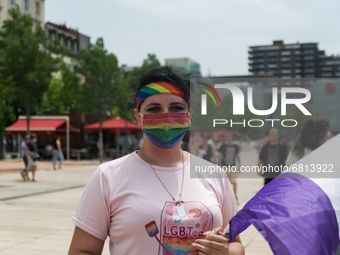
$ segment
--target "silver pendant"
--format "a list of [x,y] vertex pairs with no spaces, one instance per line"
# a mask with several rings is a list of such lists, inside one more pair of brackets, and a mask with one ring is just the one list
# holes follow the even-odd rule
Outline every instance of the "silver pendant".
[[186,216],[185,210],[181,203],[182,202],[178,202],[176,206],[176,209],[179,217],[182,218]]

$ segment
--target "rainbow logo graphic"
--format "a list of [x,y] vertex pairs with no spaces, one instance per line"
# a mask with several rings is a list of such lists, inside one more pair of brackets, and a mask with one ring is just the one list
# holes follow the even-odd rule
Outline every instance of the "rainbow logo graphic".
[[207,88],[211,90],[217,97],[222,107],[222,102],[220,97],[215,89],[211,86],[207,84],[200,82],[196,82],[199,84],[204,86],[206,87],[198,87],[198,89],[200,89],[207,93],[213,100],[216,106],[217,106],[216,100],[215,99],[212,93],[208,90],[207,89]]

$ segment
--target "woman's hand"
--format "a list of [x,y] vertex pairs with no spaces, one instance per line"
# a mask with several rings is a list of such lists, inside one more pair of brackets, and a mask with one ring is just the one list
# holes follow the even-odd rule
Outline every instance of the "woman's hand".
[[193,254],[202,255],[207,255],[205,254],[214,255],[229,255],[229,244],[228,239],[224,237],[216,234],[212,234],[209,230],[209,232],[202,233],[204,238],[200,239],[197,239],[192,245],[198,252]]

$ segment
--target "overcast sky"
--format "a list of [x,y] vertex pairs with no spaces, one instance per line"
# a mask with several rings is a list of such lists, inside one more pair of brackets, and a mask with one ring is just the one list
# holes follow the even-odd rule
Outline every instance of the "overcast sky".
[[104,38],[106,48],[118,57],[119,65],[139,66],[149,53],[154,53],[163,65],[166,58],[188,57],[199,63],[203,75],[207,75],[210,69],[211,75],[240,75],[248,74],[248,46],[272,44],[273,40],[283,40],[288,43],[318,42],[320,50],[326,50],[326,54],[340,54],[340,18],[339,13],[340,1],[336,0],[236,0],[150,0],[146,1],[136,0],[46,0],[45,5],[45,22],[63,23],[72,28],[78,28],[79,32],[90,36],[93,44],[98,37]]

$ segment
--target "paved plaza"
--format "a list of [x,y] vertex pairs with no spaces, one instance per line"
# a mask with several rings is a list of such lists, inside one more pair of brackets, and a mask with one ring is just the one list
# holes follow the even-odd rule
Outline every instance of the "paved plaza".
[[[67,254],[74,229],[74,225],[70,221],[74,213],[85,185],[99,162],[71,161],[66,161],[62,170],[52,171],[52,162],[39,162],[39,169],[36,175],[37,183],[23,181],[18,172],[23,166],[23,162],[7,161],[0,161],[0,255],[63,255]],[[266,242],[252,225],[241,236],[247,255],[268,255],[273,254]],[[259,178],[238,178],[238,196],[241,210],[244,205],[263,185],[263,180]],[[241,152],[242,165],[252,165],[256,163],[257,154],[254,149]],[[103,255],[109,255],[108,239],[103,250]]]

